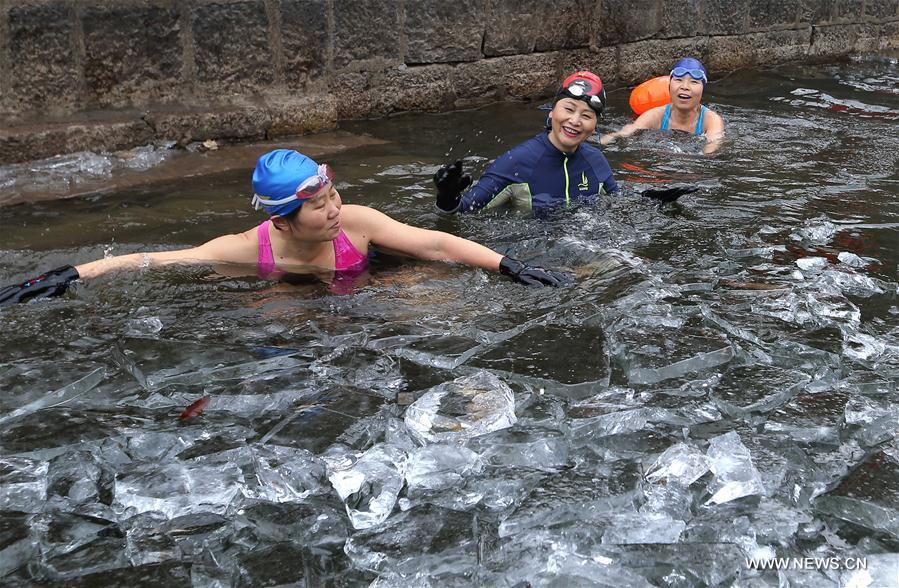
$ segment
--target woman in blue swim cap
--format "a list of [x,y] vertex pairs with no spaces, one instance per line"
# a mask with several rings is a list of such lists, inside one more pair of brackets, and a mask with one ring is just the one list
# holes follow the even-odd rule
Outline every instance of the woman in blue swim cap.
[[357,270],[367,264],[370,246],[377,246],[392,252],[420,259],[460,263],[502,273],[521,283],[538,286],[558,286],[568,281],[566,275],[514,260],[477,243],[443,232],[423,229],[404,224],[372,208],[356,205],[344,205],[334,184],[332,170],[293,150],[277,149],[259,157],[253,174],[254,206],[265,211],[270,218],[258,226],[238,234],[225,235],[193,248],[163,252],[138,253],[107,258],[75,266],[67,265],[23,282],[0,289],[0,306],[61,295],[72,281],[97,277],[109,272],[175,265],[216,265],[221,264],[254,266],[261,278],[276,278],[289,274],[314,274]]
[[720,115],[701,104],[704,89],[708,79],[706,69],[698,59],[687,57],[676,62],[669,75],[669,90],[670,100],[668,104],[650,109],[639,116],[633,123],[626,125],[619,131],[601,137],[601,144],[609,144],[617,138],[631,135],[642,129],[678,130],[705,137],[706,142],[704,153],[712,153],[719,147],[724,135],[724,123]]

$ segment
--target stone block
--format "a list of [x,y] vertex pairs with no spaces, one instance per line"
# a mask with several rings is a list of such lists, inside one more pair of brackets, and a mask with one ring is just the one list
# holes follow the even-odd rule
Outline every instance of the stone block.
[[599,76],[607,90],[618,84],[618,59],[616,47],[606,47],[594,51],[588,50],[569,51],[562,54],[559,69],[559,75],[552,92],[555,92],[563,79],[575,71],[585,70],[590,71]]
[[406,47],[405,62],[409,64],[419,64],[473,61],[482,58],[481,48],[487,16],[485,0],[456,0],[450,3],[443,0],[417,0],[413,2],[407,2],[405,24]]
[[435,64],[426,66],[393,68],[378,75],[377,84],[377,92],[373,92],[373,112],[384,115],[396,112],[413,111],[438,112],[451,109],[455,96],[451,79],[452,66],[444,64]]
[[703,36],[694,38],[670,40],[650,40],[627,44],[620,46],[619,61],[618,69],[620,82],[626,84],[640,83],[653,77],[667,74],[675,62],[682,57],[691,56],[698,58],[708,67],[707,50],[707,40]]
[[809,55],[813,57],[822,57],[843,55],[853,50],[860,37],[861,30],[859,25],[852,24],[848,25],[840,24],[817,26],[814,29],[809,49]]
[[815,25],[829,22],[833,13],[835,0],[801,0],[799,18],[800,24],[808,24]]
[[861,21],[864,15],[864,8],[865,0],[834,0],[831,22],[836,23],[857,23]]
[[866,0],[865,4],[864,13],[865,17],[880,20],[899,18],[899,0]]
[[289,96],[267,99],[266,104],[269,112],[270,124],[266,134],[268,139],[336,128],[338,119],[337,112],[337,102],[339,98],[334,96],[321,94],[317,95],[299,97]]
[[741,34],[747,31],[750,3],[743,0],[701,0],[701,8],[702,20],[699,27],[703,34],[710,35]]
[[357,68],[365,68],[368,61],[373,60],[377,63],[385,61],[397,64],[401,61],[401,0],[341,0],[333,3],[334,25],[334,65],[340,68],[353,64]]
[[75,31],[73,10],[70,2],[51,2],[44,4],[13,6],[8,10],[8,56],[10,67],[10,97],[14,110],[22,112],[50,109],[64,112],[72,109],[81,99],[82,83],[75,47]]
[[700,27],[701,19],[700,8],[701,0],[662,0],[661,25],[658,36],[663,38],[690,37],[701,34]]
[[561,54],[555,53],[539,53],[541,54],[521,55],[486,59],[476,62],[457,65],[452,72],[452,82],[456,95],[457,107],[467,107],[491,102],[506,98],[528,98],[548,95],[556,90],[562,79],[560,67]]
[[183,66],[179,16],[175,10],[159,6],[136,6],[111,4],[86,7],[82,17],[85,49],[84,70],[87,99],[100,106],[122,107],[134,104],[139,105],[176,95],[181,83]]
[[484,53],[487,57],[580,48],[589,46],[592,37],[590,24],[593,20],[594,3],[583,0],[560,0],[550,3],[540,0],[498,0],[492,3],[491,17],[487,19],[484,41]]
[[749,5],[749,32],[756,31],[765,31],[793,27],[797,25],[802,7],[803,0],[750,0]]
[[338,71],[330,87],[343,89],[340,93],[337,103],[337,115],[339,119],[356,119],[365,118],[371,112],[373,99],[372,79],[375,75],[370,72],[346,71]]
[[281,16],[281,41],[284,59],[285,80],[289,88],[302,88],[311,81],[321,77],[326,72],[328,56],[328,33],[327,8],[324,0],[282,0],[280,4]]
[[708,59],[707,67],[716,71],[731,71],[739,68],[767,66],[803,59],[807,54],[810,36],[810,29],[791,29],[793,30],[769,31],[742,35],[710,38],[707,50]]
[[658,35],[662,28],[663,14],[662,3],[658,0],[633,0],[629,1],[602,2],[598,21],[599,25],[596,34],[596,44],[600,47],[633,42],[654,37]]
[[0,130],[0,163],[7,164],[44,159],[55,155],[80,151],[115,151],[148,144],[154,139],[153,130],[136,115],[129,120],[113,121],[73,122],[62,124],[46,124],[35,127],[26,127]]
[[237,108],[201,110],[158,109],[149,111],[144,118],[153,129],[157,139],[172,140],[183,146],[196,141],[203,141],[208,139],[259,140],[264,139],[271,124],[270,115],[264,107],[254,106],[246,106]]
[[277,78],[268,33],[268,21],[263,0],[253,1],[197,5],[192,8],[191,24],[195,48],[196,76],[196,93],[214,96],[232,93],[253,94],[273,84]]

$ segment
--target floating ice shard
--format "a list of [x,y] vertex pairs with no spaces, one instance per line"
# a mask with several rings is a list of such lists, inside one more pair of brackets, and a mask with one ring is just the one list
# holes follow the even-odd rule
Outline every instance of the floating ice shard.
[[137,514],[150,511],[160,511],[170,518],[205,511],[221,514],[225,513],[233,500],[240,495],[245,484],[241,469],[234,464],[202,465],[171,463],[165,464],[147,463],[120,474],[115,480],[115,501],[112,506],[119,512],[127,511]]
[[837,257],[840,262],[847,265],[851,267],[860,268],[866,266],[867,262],[857,255],[853,253],[844,251],[839,253]]
[[666,515],[658,513],[641,513],[637,515],[628,514],[613,516],[611,524],[603,533],[602,544],[661,544],[676,543],[687,526],[683,521],[673,519]]
[[427,442],[450,441],[461,442],[480,435],[508,427],[516,422],[514,394],[508,386],[491,373],[482,371],[472,376],[465,376],[432,388],[406,409],[405,422],[410,431],[419,438]]
[[795,263],[803,272],[815,272],[824,269],[829,263],[826,257],[804,257],[803,258],[797,259]]
[[325,464],[306,450],[272,446],[251,448],[258,487],[247,494],[257,498],[274,502],[289,502],[300,501],[313,494],[320,494],[327,491],[324,481],[326,474]]
[[566,466],[569,459],[569,442],[560,432],[549,430],[539,430],[517,431],[512,428],[494,434],[480,437],[470,442],[469,447],[479,453],[485,462],[495,466],[518,468],[527,468],[554,471]]
[[840,228],[824,216],[813,219],[810,219],[805,222],[804,226],[793,233],[791,237],[795,240],[817,245],[826,245],[840,229]]
[[144,317],[129,320],[127,324],[125,335],[131,337],[146,337],[158,334],[163,328],[163,322],[157,317]]
[[379,524],[387,519],[393,510],[404,481],[404,476],[408,457],[404,450],[384,444],[379,444],[370,448],[350,467],[329,473],[329,479],[344,503],[354,529],[367,529]]
[[41,512],[46,498],[48,481],[47,477],[48,467],[48,462],[22,458],[14,458],[0,458],[0,511]]
[[713,494],[707,503],[722,504],[745,496],[762,494],[764,490],[760,474],[753,464],[750,452],[741,441],[739,436],[734,430],[726,434],[711,439],[707,454],[710,468],[716,476],[708,488]]
[[682,377],[689,373],[715,367],[731,361],[734,357],[733,347],[728,346],[711,352],[703,352],[689,358],[658,368],[633,368],[628,373],[628,380],[630,384],[653,384],[668,379]]
[[710,469],[708,458],[698,448],[682,443],[677,443],[666,450],[659,456],[647,472],[646,479],[651,482],[658,482],[663,480],[667,483],[676,482],[687,487],[700,478]]
[[409,458],[406,471],[406,479],[410,493],[420,490],[439,490],[459,485],[469,475],[480,472],[483,466],[477,453],[469,449],[452,444],[432,444],[413,451]]

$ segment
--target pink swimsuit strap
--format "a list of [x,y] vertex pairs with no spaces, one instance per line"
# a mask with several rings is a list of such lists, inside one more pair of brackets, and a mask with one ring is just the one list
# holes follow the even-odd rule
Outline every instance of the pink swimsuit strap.
[[[357,269],[367,262],[367,257],[360,252],[348,238],[341,228],[333,243],[335,254],[335,271]],[[257,232],[259,244],[258,248],[257,271],[260,278],[267,279],[277,268],[274,259],[269,232],[270,219],[258,225]]]

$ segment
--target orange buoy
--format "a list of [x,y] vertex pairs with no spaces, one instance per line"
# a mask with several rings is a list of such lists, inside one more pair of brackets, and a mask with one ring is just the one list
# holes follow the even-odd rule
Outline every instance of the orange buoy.
[[650,109],[655,107],[662,106],[670,102],[669,88],[669,76],[660,76],[646,81],[637,86],[631,93],[629,101],[630,106],[636,115],[640,115]]

